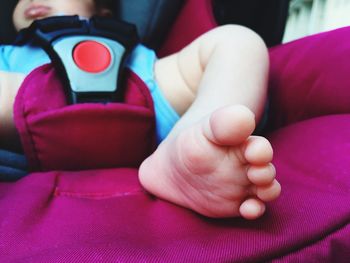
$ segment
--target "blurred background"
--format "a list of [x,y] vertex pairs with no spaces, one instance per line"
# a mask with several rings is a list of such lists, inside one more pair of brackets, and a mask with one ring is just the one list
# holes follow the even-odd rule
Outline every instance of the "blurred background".
[[301,37],[337,28],[350,25],[350,0],[291,0],[290,2],[287,22],[283,38],[283,42],[287,42]]
[[[231,23],[244,25],[251,28],[263,37],[268,46],[272,46],[312,34],[345,26],[350,25],[350,0],[212,0],[214,15],[218,24],[224,24]],[[188,0],[115,0],[116,4],[118,17],[127,21],[136,23],[143,41],[151,47],[157,47],[161,42],[177,13],[181,9],[181,5]],[[12,10],[18,0],[1,0],[0,5],[0,43],[12,43],[16,35],[11,22]]]

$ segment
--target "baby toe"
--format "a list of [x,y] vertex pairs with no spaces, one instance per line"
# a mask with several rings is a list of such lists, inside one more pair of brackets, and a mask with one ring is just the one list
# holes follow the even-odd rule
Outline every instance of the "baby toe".
[[242,217],[249,220],[253,220],[258,218],[264,214],[266,208],[264,203],[263,202],[259,200],[254,198],[251,198],[246,200],[240,205],[239,211]]
[[277,180],[273,180],[271,184],[266,186],[261,186],[257,187],[256,192],[257,197],[263,201],[267,202],[270,201],[274,200],[280,195],[281,191],[281,186],[278,182]]
[[273,164],[269,163],[269,164],[262,166],[250,166],[247,172],[247,176],[251,183],[256,185],[257,186],[263,186],[270,185],[273,181],[275,179],[276,173],[275,166],[274,168]]
[[253,165],[265,165],[271,162],[273,157],[273,151],[272,147],[270,143],[266,138],[259,136],[252,136],[250,137],[249,137],[245,146],[244,155],[245,159],[250,163]]

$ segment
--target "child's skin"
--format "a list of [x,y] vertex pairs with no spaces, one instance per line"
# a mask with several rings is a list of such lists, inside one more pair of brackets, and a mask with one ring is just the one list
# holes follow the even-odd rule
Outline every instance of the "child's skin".
[[[159,146],[155,152],[142,163],[139,172],[140,182],[148,191],[161,198],[191,209],[203,215],[211,217],[230,217],[241,216],[247,219],[255,219],[264,214],[266,202],[276,199],[280,194],[281,188],[275,177],[275,168],[271,162],[273,153],[271,145],[265,138],[251,135],[263,111],[265,102],[268,65],[268,57],[267,50],[262,40],[253,32],[240,26],[229,25],[217,28],[203,35],[176,54],[158,60],[155,66],[155,76],[165,96],[177,112],[182,116],[168,136]],[[107,10],[95,10],[93,0],[20,0],[16,8],[13,17],[17,30],[27,27],[33,20],[54,15],[58,13],[73,14],[89,17],[97,13],[102,13]],[[7,73],[2,72],[0,76],[2,124],[6,118],[8,131],[13,131],[12,111],[13,99],[24,76],[19,74]],[[4,129],[0,128],[0,134],[5,136]]]

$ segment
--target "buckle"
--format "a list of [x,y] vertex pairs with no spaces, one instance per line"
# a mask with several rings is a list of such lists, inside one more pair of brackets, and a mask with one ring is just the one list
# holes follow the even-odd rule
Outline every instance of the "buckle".
[[133,24],[100,17],[94,17],[88,20],[79,18],[78,16],[61,16],[57,17],[51,17],[35,21],[27,30],[25,34],[34,36],[34,42],[43,47],[50,57],[63,80],[68,100],[71,103],[94,102],[100,102],[104,103],[122,100],[123,92],[121,83],[123,74],[125,60],[138,42],[137,30]]

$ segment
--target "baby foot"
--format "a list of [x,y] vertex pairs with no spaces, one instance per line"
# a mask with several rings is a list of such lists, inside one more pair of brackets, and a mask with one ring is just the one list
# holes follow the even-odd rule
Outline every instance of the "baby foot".
[[226,217],[241,216],[247,219],[255,219],[261,216],[265,210],[265,202],[274,200],[279,196],[281,188],[279,184],[275,179],[275,170],[271,162],[273,153],[271,145],[265,138],[251,135],[255,126],[254,114],[244,106],[229,106],[216,111],[207,118],[180,133],[176,136],[169,137],[159,146],[155,152],[142,163],[139,172],[140,181],[146,190],[161,198],[191,209],[203,215],[210,217]]

